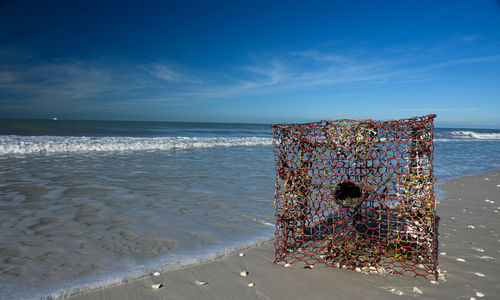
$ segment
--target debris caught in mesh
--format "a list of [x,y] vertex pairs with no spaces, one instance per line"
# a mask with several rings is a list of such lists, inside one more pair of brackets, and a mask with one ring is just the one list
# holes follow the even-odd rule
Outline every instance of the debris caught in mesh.
[[353,120],[348,119],[298,124],[276,124],[272,126],[276,173],[275,207],[276,227],[275,256],[276,262],[283,261],[290,265],[300,260],[308,267],[320,262],[333,267],[377,273],[411,273],[415,276],[420,276],[437,278],[437,242],[436,205],[434,191],[435,178],[433,174],[433,121],[435,114],[422,117],[391,121]]

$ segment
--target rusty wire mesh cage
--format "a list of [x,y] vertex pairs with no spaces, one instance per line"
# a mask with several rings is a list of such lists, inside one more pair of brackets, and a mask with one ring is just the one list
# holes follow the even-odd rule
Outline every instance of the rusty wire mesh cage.
[[300,261],[307,267],[319,262],[334,267],[354,270],[366,273],[407,273],[432,279],[437,278],[437,232],[433,166],[433,121],[435,114],[407,119],[386,121],[358,120],[338,120],[299,124],[276,124],[272,126],[276,173],[275,210],[276,223],[275,256],[276,262],[294,263]]

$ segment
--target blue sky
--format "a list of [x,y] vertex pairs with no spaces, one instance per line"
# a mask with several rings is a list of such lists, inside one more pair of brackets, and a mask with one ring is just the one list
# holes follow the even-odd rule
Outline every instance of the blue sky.
[[344,118],[394,119],[436,113],[438,126],[500,127],[500,2],[492,0],[447,1],[164,1],[34,1],[0,1],[0,118],[41,118],[135,120],[248,122],[295,122]]

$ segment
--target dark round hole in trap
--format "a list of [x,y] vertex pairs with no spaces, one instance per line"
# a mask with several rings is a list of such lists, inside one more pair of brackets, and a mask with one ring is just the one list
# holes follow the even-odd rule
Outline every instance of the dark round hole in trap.
[[363,188],[360,186],[350,181],[345,181],[335,185],[334,194],[335,200],[339,205],[349,207],[355,207],[359,205],[363,200]]

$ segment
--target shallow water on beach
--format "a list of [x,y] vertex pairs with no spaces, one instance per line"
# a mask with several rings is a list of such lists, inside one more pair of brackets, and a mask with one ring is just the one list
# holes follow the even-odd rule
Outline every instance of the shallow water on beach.
[[3,268],[0,278],[3,284],[18,284],[21,278],[29,291],[32,284],[39,287],[65,281],[75,284],[94,276],[108,276],[114,271],[149,271],[142,264],[153,264],[154,258],[166,265],[175,265],[174,256],[191,252],[200,259],[210,253],[226,251],[236,243],[242,246],[265,239],[273,233],[272,197],[274,185],[271,148],[262,146],[253,148],[217,148],[182,151],[115,154],[39,155],[32,157],[0,158],[2,199],[0,218],[3,240],[0,254],[4,260]]
[[[98,126],[90,121],[94,136],[88,137],[88,133],[70,135],[74,128],[65,128],[67,135],[23,135],[19,133],[0,136],[0,201],[0,228],[2,235],[0,250],[0,299],[27,299],[62,295],[119,282],[156,271],[199,262],[272,238],[274,231],[274,160],[269,127],[264,125],[234,124],[210,125],[192,124],[142,125],[140,133],[132,134],[133,124],[104,123]],[[467,130],[438,130],[436,135],[434,169],[439,183],[451,178],[500,168],[500,141],[495,139],[499,131],[478,131],[479,138]]]

